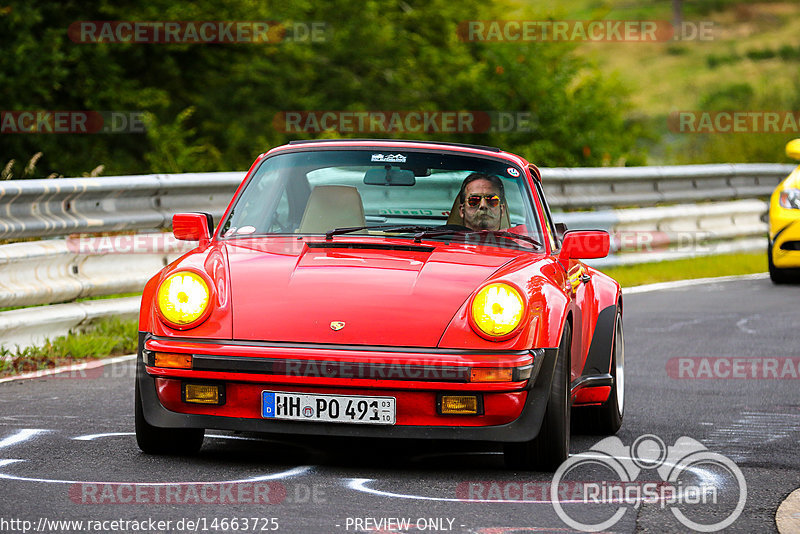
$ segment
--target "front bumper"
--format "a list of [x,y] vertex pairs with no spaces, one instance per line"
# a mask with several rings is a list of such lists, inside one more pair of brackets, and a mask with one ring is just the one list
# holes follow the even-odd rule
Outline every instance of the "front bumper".
[[770,245],[772,252],[773,264],[779,268],[800,268],[800,210],[771,207],[770,216]]
[[[153,426],[169,428],[197,428],[313,435],[478,440],[510,442],[531,440],[538,434],[544,414],[556,363],[557,348],[494,354],[474,351],[395,349],[383,347],[345,347],[167,339],[140,332],[137,377],[144,417]],[[260,416],[260,395],[263,390],[328,394],[393,396],[397,398],[397,420],[395,425],[366,425],[342,423],[304,422],[265,419]],[[436,397],[442,393],[474,393],[482,396],[485,414],[476,416],[443,416],[436,413]],[[181,383],[198,381],[225,383],[226,400],[223,406],[209,406],[184,403],[181,398]],[[497,365],[524,369],[523,376],[530,372],[530,379],[499,383],[472,383],[466,378],[470,367],[492,367]],[[194,369],[166,369],[152,366],[155,351],[191,353],[195,362]]]

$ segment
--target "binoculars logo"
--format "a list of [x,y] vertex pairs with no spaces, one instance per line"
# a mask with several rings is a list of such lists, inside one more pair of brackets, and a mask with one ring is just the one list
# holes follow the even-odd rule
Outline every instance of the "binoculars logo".
[[[571,457],[561,465],[555,473],[551,485],[551,500],[558,516],[570,527],[583,532],[595,532],[608,529],[620,521],[630,507],[637,508],[644,504],[668,509],[682,525],[699,532],[715,532],[730,526],[740,515],[745,505],[747,494],[746,482],[740,468],[724,455],[710,451],[698,441],[688,437],[681,437],[671,446],[666,446],[663,440],[655,435],[647,434],[639,437],[628,447],[617,437],[605,438],[589,450]],[[565,493],[564,488],[574,488],[571,494]]]

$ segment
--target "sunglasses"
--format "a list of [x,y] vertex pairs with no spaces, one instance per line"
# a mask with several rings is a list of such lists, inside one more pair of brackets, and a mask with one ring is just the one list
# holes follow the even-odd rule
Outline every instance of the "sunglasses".
[[489,207],[495,208],[499,205],[500,201],[500,197],[496,194],[479,195],[470,195],[467,199],[467,204],[471,207],[476,207],[480,205],[482,199],[485,199]]

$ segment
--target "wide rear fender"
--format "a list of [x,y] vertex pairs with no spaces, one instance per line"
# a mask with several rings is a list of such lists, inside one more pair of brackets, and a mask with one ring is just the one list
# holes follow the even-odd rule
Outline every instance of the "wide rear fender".
[[596,304],[595,323],[592,330],[592,336],[587,355],[581,375],[592,375],[610,372],[611,354],[616,326],[616,317],[618,312],[622,314],[622,301],[621,288],[615,280],[595,269],[587,268],[591,274],[595,292]]

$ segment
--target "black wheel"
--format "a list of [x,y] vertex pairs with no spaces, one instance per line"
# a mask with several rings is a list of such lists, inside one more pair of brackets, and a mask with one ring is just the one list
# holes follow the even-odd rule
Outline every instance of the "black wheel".
[[540,431],[536,438],[527,442],[504,444],[504,457],[507,467],[548,471],[554,471],[569,457],[571,399],[570,390],[570,376],[571,328],[569,323],[565,323],[558,351],[556,365],[547,406]]
[[180,455],[189,455],[197,453],[201,448],[204,436],[204,429],[189,428],[185,429],[175,428],[161,428],[150,425],[144,418],[138,380],[135,387],[135,428],[137,443],[140,449],[147,454]]
[[575,408],[576,424],[581,433],[586,433],[602,435],[613,435],[618,431],[621,425],[624,413],[624,397],[625,387],[624,364],[624,339],[621,314],[618,309],[616,317],[614,336],[613,338],[610,371],[614,381],[610,395],[606,402],[599,406],[580,407]]
[[773,262],[772,243],[768,243],[767,258],[768,256],[768,266],[770,278],[774,284],[788,284],[800,280],[800,279],[792,275],[796,272],[796,270],[782,269],[775,266]]

